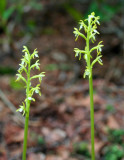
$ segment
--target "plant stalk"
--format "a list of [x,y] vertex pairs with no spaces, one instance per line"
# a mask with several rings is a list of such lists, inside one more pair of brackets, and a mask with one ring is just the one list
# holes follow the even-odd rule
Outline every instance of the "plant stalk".
[[28,131],[28,127],[29,117],[29,113],[26,113],[25,122],[24,135],[23,149],[23,153],[22,160],[26,160],[26,155],[27,147],[27,143]]
[[95,150],[94,135],[94,110],[93,95],[93,85],[92,74],[91,72],[91,77],[89,77],[89,83],[90,97],[90,112],[91,126],[91,154],[92,160],[95,160]]
[[[26,160],[26,154],[27,148],[27,144],[28,130],[29,115],[30,105],[30,100],[27,99],[26,104],[26,112],[25,116],[26,114],[25,119],[25,123],[24,134],[23,149],[23,153],[22,160]],[[28,98],[30,86],[31,81],[30,83],[30,63],[29,61],[28,66],[27,80],[27,84],[26,97]]]
[[[88,31],[87,34],[87,38],[86,42],[87,50],[87,57],[88,55],[87,66],[89,67],[90,71],[89,81],[89,85],[90,99],[90,114],[91,128],[91,159],[94,160],[95,160],[95,146],[94,139],[95,139],[94,136],[95,138],[94,133],[94,109],[93,94],[93,87],[92,72],[92,68],[90,62],[91,64],[90,59],[90,55],[89,42],[90,44],[89,39],[89,33]],[[87,30],[89,31],[91,29]]]

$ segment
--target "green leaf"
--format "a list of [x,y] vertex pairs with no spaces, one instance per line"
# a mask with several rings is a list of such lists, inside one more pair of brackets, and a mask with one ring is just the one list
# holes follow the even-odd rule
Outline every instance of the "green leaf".
[[38,136],[38,144],[40,145],[44,145],[45,143],[45,141],[43,137],[42,136]]
[[88,144],[85,142],[79,142],[81,143],[76,143],[72,146],[74,146],[74,152],[75,152],[88,158],[90,158],[90,153],[88,148]]
[[82,13],[77,10],[73,7],[67,4],[65,5],[64,6],[64,7],[69,14],[71,15],[74,20],[79,21],[81,19],[82,19],[83,16]]
[[63,71],[70,71],[72,68],[73,67],[69,64],[64,63],[60,63],[59,65],[59,69]]
[[45,66],[45,70],[50,71],[58,70],[59,68],[60,67],[56,64],[49,64]]
[[106,106],[106,110],[111,113],[114,113],[115,111],[115,109],[113,105],[109,104]]
[[9,66],[0,66],[0,75],[8,74],[12,75],[16,73],[16,70],[13,68]]
[[121,146],[114,144],[112,145],[106,146],[103,148],[104,156],[104,160],[122,160],[124,156],[123,148]]
[[2,16],[6,8],[7,2],[6,0],[0,0],[0,16]]
[[112,6],[108,4],[106,3],[108,2],[104,2],[104,1],[100,3],[97,2],[99,1],[92,1],[89,6],[88,11],[85,15],[85,17],[93,11],[95,11],[96,14],[100,16],[101,21],[108,21],[112,18],[113,18],[115,14],[119,11],[120,11],[120,10],[122,6],[121,4],[114,6],[116,5]]
[[18,81],[15,82],[15,78],[11,78],[10,80],[10,84],[11,88],[15,89],[16,90],[22,90],[24,88],[25,84],[21,81],[22,82]]
[[107,21],[108,21],[112,18],[113,18],[114,15],[120,10],[121,6],[119,5],[113,6],[107,5],[109,4],[104,4],[103,7],[103,15],[106,11],[107,15],[108,16],[104,16],[104,20]]
[[6,10],[5,11],[3,14],[3,19],[7,21],[13,13],[15,9],[15,6],[13,6],[11,7]]

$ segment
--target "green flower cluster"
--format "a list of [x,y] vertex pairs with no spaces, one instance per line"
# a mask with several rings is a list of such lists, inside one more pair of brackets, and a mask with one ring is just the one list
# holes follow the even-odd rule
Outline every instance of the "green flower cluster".
[[[40,74],[32,76],[32,78],[30,75],[31,69],[35,69],[40,70],[40,65],[39,60],[36,60],[35,63],[31,64],[31,60],[37,58],[39,58],[37,49],[36,48],[32,54],[30,54],[28,49],[25,45],[23,48],[24,48],[22,52],[24,53],[22,60],[21,58],[20,68],[18,70],[18,74],[16,74],[17,78],[16,81],[17,81],[21,80],[25,82],[26,86],[25,85],[26,91],[26,98],[24,102],[21,103],[23,104],[19,106],[20,108],[16,111],[23,112],[23,116],[27,113],[25,112],[29,112],[29,107],[27,106],[31,106],[26,104],[30,104],[31,101],[35,101],[35,99],[33,97],[34,92],[40,95],[41,95],[40,88],[40,84],[42,80],[42,79],[45,75],[45,72],[41,72]],[[38,84],[34,87],[31,86],[31,81],[32,79],[36,79],[37,77],[39,80],[39,84]],[[23,77],[22,73],[25,72],[27,76],[27,78]]]
[[[75,33],[76,41],[80,35],[84,40],[85,38],[86,44],[86,46],[84,50],[81,50],[77,48],[74,48],[75,53],[75,57],[79,56],[79,61],[81,58],[82,52],[84,56],[84,58],[87,64],[84,75],[84,79],[87,76],[91,77],[92,69],[95,63],[97,62],[102,65],[103,65],[101,58],[102,57],[101,53],[103,45],[101,44],[102,42],[101,40],[98,44],[98,45],[90,49],[89,46],[89,40],[90,42],[90,39],[93,44],[95,40],[96,42],[96,34],[100,34],[99,33],[97,30],[97,25],[100,25],[99,21],[100,17],[99,16],[95,17],[95,13],[93,12],[87,17],[89,18],[84,20],[80,20],[79,25],[79,29],[75,28],[74,29],[74,33],[73,31],[74,35]],[[90,59],[92,59],[91,53],[95,50],[97,50],[97,54],[96,59],[91,62],[90,63]],[[80,32],[83,28],[85,33],[86,34],[84,34]]]

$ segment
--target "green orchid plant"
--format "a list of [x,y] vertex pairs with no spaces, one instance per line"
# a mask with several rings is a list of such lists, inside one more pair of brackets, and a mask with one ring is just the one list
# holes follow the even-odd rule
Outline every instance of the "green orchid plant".
[[[20,68],[18,70],[18,74],[16,74],[17,78],[16,81],[22,80],[25,84],[26,92],[26,97],[24,101],[23,103],[22,101],[22,105],[19,106],[19,109],[17,109],[17,112],[22,112],[22,115],[25,116],[25,122],[24,135],[23,150],[23,154],[22,159],[25,160],[26,160],[27,141],[28,131],[29,114],[31,101],[35,101],[34,97],[33,99],[33,94],[36,93],[40,95],[41,95],[40,88],[40,84],[42,80],[42,79],[45,75],[45,72],[41,72],[41,73],[37,75],[31,76],[31,70],[34,69],[40,70],[40,66],[39,59],[35,61],[36,62],[32,64],[31,60],[36,59],[34,58],[39,58],[37,49],[36,48],[32,54],[31,54],[26,46],[22,47],[24,48],[22,52],[24,53],[22,60],[21,58]],[[38,78],[39,80],[39,84],[37,84],[34,88],[31,84],[32,79],[36,79]],[[26,79],[22,74],[24,71],[26,75]]]
[[[90,42],[94,43],[96,40],[96,35],[100,33],[97,30],[97,25],[100,25],[99,19],[101,18],[99,16],[95,16],[95,14],[93,11],[89,16],[88,14],[88,19],[82,20],[80,20],[79,25],[79,30],[78,28],[74,28],[74,32],[76,39],[77,40],[80,35],[86,42],[86,45],[84,49],[85,50],[81,50],[77,48],[74,48],[75,53],[75,57],[79,56],[79,61],[81,58],[83,53],[83,56],[86,62],[86,68],[84,74],[84,79],[87,75],[89,79],[89,83],[90,101],[90,109],[91,127],[91,152],[92,160],[95,160],[95,152],[94,135],[94,110],[93,93],[93,88],[92,71],[93,67],[96,62],[97,62],[101,65],[103,65],[101,57],[102,57],[101,53],[103,45],[102,46],[102,41],[101,41],[95,46],[91,48],[90,47]],[[95,59],[93,60],[92,56],[92,52],[95,51],[96,49],[97,54]],[[84,34],[82,33],[81,32],[82,29],[84,29]]]

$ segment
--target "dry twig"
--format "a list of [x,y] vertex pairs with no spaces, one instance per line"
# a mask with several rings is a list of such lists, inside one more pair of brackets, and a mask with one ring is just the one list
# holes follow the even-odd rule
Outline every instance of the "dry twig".
[[20,125],[24,124],[24,119],[20,113],[18,112],[16,112],[16,107],[9,101],[1,89],[0,91],[0,96],[1,100],[5,103],[5,105],[9,107],[9,108],[16,116],[16,118],[14,119],[16,123],[18,123]]

